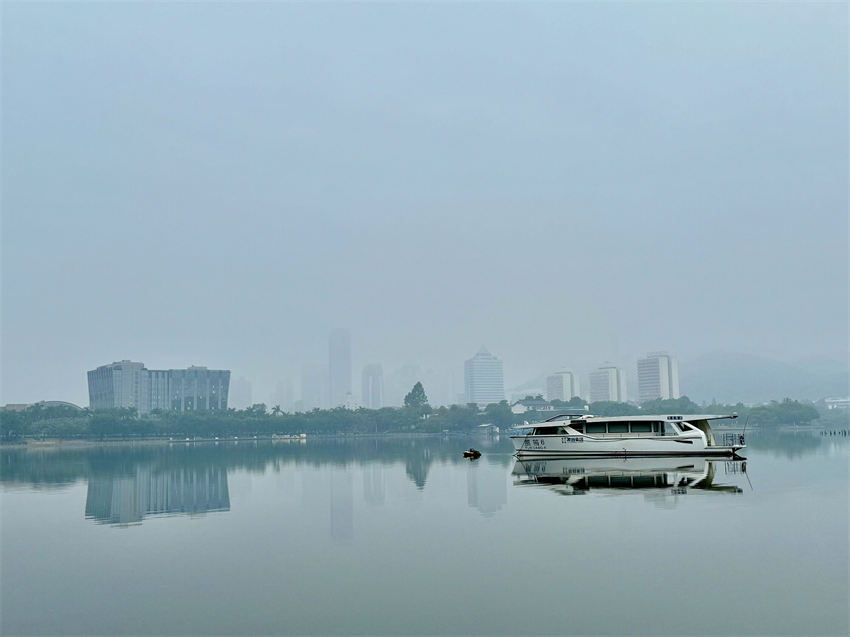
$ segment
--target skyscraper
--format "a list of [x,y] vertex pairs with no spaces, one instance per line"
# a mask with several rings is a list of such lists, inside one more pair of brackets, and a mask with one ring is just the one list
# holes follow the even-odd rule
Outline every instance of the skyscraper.
[[610,401],[627,402],[627,395],[625,377],[623,370],[613,365],[607,364],[602,366],[596,371],[590,374],[590,402]]
[[342,329],[336,329],[331,334],[329,340],[329,396],[331,408],[344,405],[351,390],[352,379],[351,360],[351,347],[349,331]]
[[316,366],[306,365],[302,368],[301,383],[301,408],[304,411],[310,411],[323,408],[327,405],[327,375],[323,369],[320,371]]
[[362,377],[362,406],[368,409],[380,409],[383,405],[384,388],[382,368],[380,364],[370,364],[363,368]]
[[271,396],[271,404],[273,408],[276,405],[280,407],[284,412],[290,412],[293,408],[293,395],[292,384],[289,379],[278,380],[275,389]]
[[639,400],[642,402],[657,399],[674,399],[680,397],[679,391],[678,362],[666,352],[651,352],[644,358],[639,359],[637,363]]
[[580,385],[578,376],[570,370],[563,370],[547,377],[547,400],[555,400],[568,401],[574,397],[580,395]]
[[483,345],[476,355],[465,362],[465,393],[467,403],[475,403],[482,405],[501,402],[504,398],[503,362],[493,355],[492,355]]

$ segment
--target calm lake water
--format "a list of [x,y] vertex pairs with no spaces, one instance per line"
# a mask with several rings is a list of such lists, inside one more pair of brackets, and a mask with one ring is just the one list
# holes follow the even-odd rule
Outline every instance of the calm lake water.
[[[578,460],[516,463],[508,440],[394,438],[93,448],[78,450],[0,450],[2,462],[2,625],[2,634],[345,634],[697,634],[848,634],[848,476],[850,437],[788,432],[750,434],[747,463],[692,459]],[[485,452],[477,462],[463,460],[461,450],[473,445]]]

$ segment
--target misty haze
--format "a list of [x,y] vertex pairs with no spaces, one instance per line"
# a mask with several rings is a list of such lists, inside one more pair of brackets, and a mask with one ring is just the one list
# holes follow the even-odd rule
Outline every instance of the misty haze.
[[0,113],[0,451],[3,634],[844,634],[848,631],[848,453],[850,449],[850,140],[848,11],[845,3],[111,3],[2,3]]

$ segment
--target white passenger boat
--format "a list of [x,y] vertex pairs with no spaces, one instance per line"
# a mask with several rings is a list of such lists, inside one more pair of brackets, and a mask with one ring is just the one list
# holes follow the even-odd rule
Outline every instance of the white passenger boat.
[[518,457],[597,456],[735,456],[745,447],[743,434],[724,434],[722,444],[718,444],[708,421],[735,418],[737,414],[727,415],[653,415],[602,417],[584,415],[559,415],[540,423],[515,427],[516,434],[510,436]]

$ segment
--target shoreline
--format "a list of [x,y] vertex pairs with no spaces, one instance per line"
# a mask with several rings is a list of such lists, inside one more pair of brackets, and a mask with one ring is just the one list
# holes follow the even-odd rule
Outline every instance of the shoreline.
[[246,437],[199,437],[183,438],[142,437],[130,439],[106,439],[106,440],[57,438],[31,439],[0,443],[0,449],[15,448],[37,450],[124,446],[152,446],[231,443],[230,444],[265,442],[293,444],[306,444],[308,440],[394,438],[475,437],[476,431],[467,433],[457,432],[448,434],[438,433],[412,433],[398,432],[353,434],[349,433],[327,434],[309,434],[302,438],[297,434],[291,435],[269,434]]
[[[57,449],[79,449],[99,447],[151,446],[207,444],[230,444],[266,442],[293,444],[305,444],[310,440],[362,439],[381,438],[477,438],[482,437],[480,433],[474,430],[467,432],[417,432],[353,433],[319,434],[267,434],[252,436],[186,437],[142,437],[126,439],[85,439],[50,437],[0,442],[0,449],[52,450]],[[749,426],[749,432],[756,433],[769,431],[800,432],[840,431],[845,429],[821,425],[799,425],[790,424],[773,427]],[[716,431],[740,431],[740,427],[725,427],[712,428]]]

